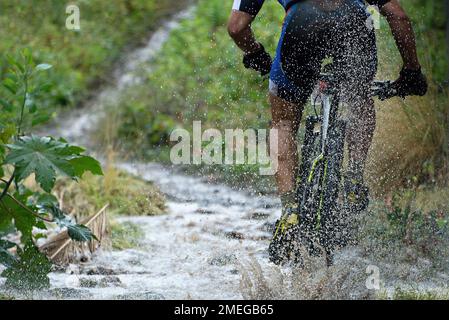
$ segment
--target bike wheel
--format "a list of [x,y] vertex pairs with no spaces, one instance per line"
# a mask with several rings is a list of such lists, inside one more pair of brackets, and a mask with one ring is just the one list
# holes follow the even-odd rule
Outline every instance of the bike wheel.
[[320,249],[317,245],[319,241],[318,235],[318,231],[320,227],[320,202],[322,191],[322,182],[324,171],[324,158],[321,147],[321,136],[320,132],[315,130],[315,126],[321,124],[321,117],[315,117],[311,116],[306,119],[306,126],[304,142],[302,149],[301,163],[299,169],[297,194],[298,204],[298,209],[301,223],[298,230],[299,234],[299,239],[301,243],[309,252],[309,254],[316,255],[321,253]]
[[342,164],[344,155],[344,147],[346,128],[346,122],[342,120],[337,120],[334,125],[329,130],[328,142],[326,148],[325,171],[322,183],[321,216],[320,234],[319,236],[321,245],[325,248],[327,254],[331,256],[334,249],[342,244],[344,238],[346,221],[341,213],[342,209],[338,201],[342,178],[341,175]]

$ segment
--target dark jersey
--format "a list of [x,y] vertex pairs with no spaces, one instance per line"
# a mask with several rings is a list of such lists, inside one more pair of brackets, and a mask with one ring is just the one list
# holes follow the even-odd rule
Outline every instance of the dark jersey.
[[[251,15],[256,16],[266,0],[234,0],[233,9],[245,12]],[[392,0],[365,0],[365,1],[371,5],[376,5],[379,7],[381,7]],[[286,10],[293,4],[299,1],[296,0],[277,0]],[[364,0],[354,0],[357,1],[363,2]]]

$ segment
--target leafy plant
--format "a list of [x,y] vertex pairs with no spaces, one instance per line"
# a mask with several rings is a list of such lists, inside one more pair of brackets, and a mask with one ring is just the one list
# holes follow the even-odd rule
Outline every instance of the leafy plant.
[[447,243],[448,227],[448,213],[440,210],[429,210],[424,211],[417,203],[418,185],[414,185],[406,189],[398,190],[393,196],[390,203],[385,208],[385,216],[388,224],[387,231],[394,238],[399,239],[404,245],[415,247],[419,252],[429,256],[442,256],[440,249],[445,247]]
[[[52,61],[57,68],[46,74],[46,80],[53,85],[47,88],[46,96],[41,99],[36,99],[41,111],[46,108],[53,111],[57,110],[61,107],[74,107],[88,96],[92,87],[96,87],[106,80],[111,67],[118,62],[123,49],[139,45],[148,35],[149,30],[153,30],[161,24],[161,20],[171,13],[185,6],[186,0],[175,1],[139,0],[113,0],[107,1],[101,0],[75,1],[82,13],[80,32],[65,29],[67,3],[59,0],[44,0],[37,2],[29,1],[1,0],[0,5],[0,40],[0,77],[2,78],[5,70],[7,61],[2,53],[9,52],[15,52],[23,48],[24,44],[32,49],[34,58],[38,61]],[[0,88],[0,97],[3,93],[3,88]],[[109,27],[114,24],[114,28]]]
[[49,286],[50,283],[47,275],[51,270],[51,264],[48,260],[45,255],[41,254],[33,243],[31,241],[26,243],[23,250],[18,247],[18,253],[19,259],[15,259],[13,263],[1,274],[7,278],[6,285],[9,287],[22,288],[20,289],[33,290],[42,289]]
[[[0,99],[2,112],[8,112],[10,119],[0,122],[0,178],[0,263],[8,267],[1,275],[7,278],[6,286],[29,290],[40,289],[49,286],[48,275],[51,265],[44,254],[40,253],[34,242],[33,229],[46,229],[49,222],[63,228],[67,228],[69,236],[76,241],[89,241],[96,238],[87,227],[78,224],[60,209],[55,197],[51,195],[57,176],[66,176],[77,181],[87,171],[97,175],[102,175],[102,170],[98,161],[84,154],[84,149],[70,144],[62,138],[42,137],[29,133],[34,126],[48,120],[48,116],[35,102],[34,97],[41,96],[47,85],[41,83],[41,73],[52,68],[50,64],[35,65],[30,50],[24,50],[18,59],[8,56],[9,68],[1,84],[9,93]],[[40,188],[31,191],[24,183],[30,176],[34,178]],[[8,241],[5,237],[19,232],[21,244]],[[15,256],[11,252],[14,248],[17,253]]]
[[112,247],[116,250],[121,250],[140,247],[139,246],[145,235],[144,231],[143,231],[142,227],[137,224],[130,222],[122,222],[124,223],[115,222],[112,224],[111,229]]

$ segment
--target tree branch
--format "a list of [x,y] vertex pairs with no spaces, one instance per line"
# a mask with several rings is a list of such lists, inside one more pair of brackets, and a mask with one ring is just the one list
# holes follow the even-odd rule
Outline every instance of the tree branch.
[[8,192],[9,189],[15,177],[15,169],[11,176],[9,180],[7,181],[6,182],[5,188],[4,189],[0,195],[0,201],[5,197]]
[[8,193],[6,195],[22,208],[31,214],[40,219],[47,222],[52,223],[55,221],[52,219],[45,218],[33,211],[26,206],[21,202],[15,198],[15,197]]

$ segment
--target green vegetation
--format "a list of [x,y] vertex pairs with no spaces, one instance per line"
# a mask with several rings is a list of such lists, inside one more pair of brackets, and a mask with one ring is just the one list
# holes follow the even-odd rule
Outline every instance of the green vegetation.
[[108,166],[105,171],[105,176],[96,176],[89,174],[84,175],[83,179],[76,183],[67,179],[62,179],[57,182],[55,194],[59,196],[65,210],[80,218],[85,217],[94,213],[101,209],[107,203],[109,203],[109,212],[112,214],[133,216],[148,215],[146,216],[163,214],[165,211],[165,199],[161,192],[150,182],[144,181],[138,178],[116,169],[112,166]]
[[[143,155],[155,145],[167,145],[167,136],[176,125],[186,124],[188,130],[193,120],[201,120],[204,128],[210,127],[227,128],[267,127],[269,119],[268,105],[265,100],[267,83],[255,74],[246,70],[240,63],[241,55],[229,38],[225,27],[231,4],[223,5],[223,1],[200,1],[194,18],[183,21],[178,29],[174,31],[163,49],[163,53],[154,61],[155,69],[148,77],[148,81],[144,84],[130,89],[128,93],[119,103],[118,115],[113,115],[118,124],[118,137],[125,147],[131,148],[137,142],[149,148],[141,148]],[[268,2],[267,7],[256,24],[256,29],[263,42],[273,51],[277,37],[270,30],[279,30],[282,17],[282,10],[278,5]]]
[[417,200],[421,191],[410,189],[405,189],[395,193],[393,197],[385,202],[375,202],[370,208],[369,212],[360,219],[361,231],[359,235],[359,241],[360,245],[375,256],[393,256],[397,259],[410,260],[414,261],[420,257],[429,259],[436,269],[446,268],[446,260],[448,256],[449,222],[449,211],[443,211],[435,209],[424,209]]
[[[145,39],[147,35],[159,25],[159,21],[171,13],[173,9],[184,5],[186,1],[124,0],[114,0],[108,1],[98,0],[74,2],[79,6],[81,19],[81,30],[76,32],[65,28],[67,16],[66,11],[67,2],[56,0],[42,0],[38,2],[26,0],[2,0],[0,6],[0,78],[3,78],[7,68],[5,53],[13,54],[26,47],[32,50],[34,59],[39,63],[43,61],[51,61],[55,67],[46,77],[46,81],[52,84],[46,98],[38,101],[41,108],[47,107],[53,110],[59,106],[75,106],[91,92],[93,87],[108,81],[108,73],[113,65],[127,47],[135,45]],[[0,89],[0,97],[5,91]]]
[[[373,190],[379,195],[384,195],[399,186],[403,185],[410,179],[416,177],[421,184],[436,183],[446,187],[449,152],[448,146],[449,92],[441,83],[446,79],[448,71],[448,60],[446,54],[444,1],[435,1],[412,0],[401,2],[413,21],[417,36],[418,53],[425,73],[430,81],[430,89],[426,97],[422,98],[413,97],[405,100],[395,99],[377,104],[377,128],[372,149],[371,149],[367,175]],[[385,21],[379,33],[379,58],[380,64],[379,77],[383,78],[394,79],[402,65],[401,60]]]
[[113,222],[111,225],[111,232],[112,248],[116,250],[121,250],[135,248],[139,246],[141,242],[144,237],[144,232],[140,226],[134,223],[130,222],[122,222],[124,223]]
[[377,299],[382,300],[449,300],[449,291],[445,290],[420,290],[414,289],[396,288],[390,296],[387,291],[383,291],[377,295]]
[[[74,180],[81,178],[86,171],[102,176],[102,170],[98,161],[84,154],[84,149],[69,144],[61,138],[57,140],[52,137],[40,137],[30,134],[32,125],[40,122],[42,114],[34,99],[42,94],[43,88],[39,81],[43,72],[53,67],[48,64],[35,64],[29,50],[25,50],[18,58],[8,57],[8,64],[6,76],[2,81],[2,87],[9,92],[2,95],[1,104],[2,115],[5,111],[13,117],[6,122],[0,121],[0,259],[0,263],[6,267],[1,276],[6,277],[6,286],[27,290],[41,289],[49,286],[48,274],[51,268],[51,264],[45,255],[39,252],[34,242],[36,238],[33,229],[47,229],[46,222],[55,224],[62,228],[67,228],[69,237],[78,242],[90,241],[96,238],[86,226],[78,224],[61,210],[55,197],[51,194],[58,176],[66,176]],[[20,233],[20,243],[11,242],[4,236]],[[32,176],[36,186],[33,190],[26,187],[25,180]],[[15,256],[11,251],[16,250]]]
[[414,290],[396,289],[392,297],[393,300],[448,300],[449,298],[449,292],[447,291],[436,290],[432,291]]

